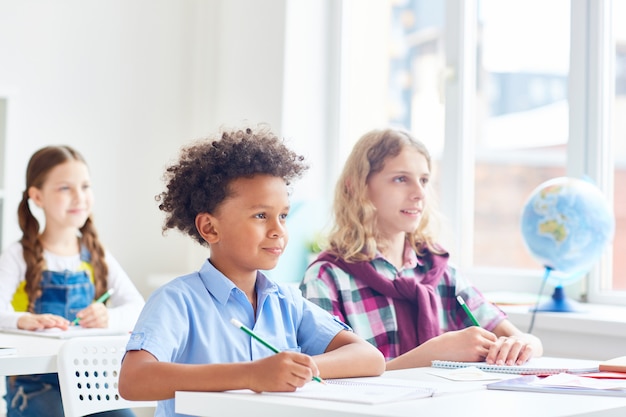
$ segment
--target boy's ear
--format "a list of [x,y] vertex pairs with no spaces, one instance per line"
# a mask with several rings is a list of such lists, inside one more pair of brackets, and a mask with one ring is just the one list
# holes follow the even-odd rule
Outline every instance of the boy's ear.
[[41,200],[41,191],[37,188],[33,186],[32,186],[28,188],[28,193],[29,199],[33,201],[33,203],[35,203],[37,207],[41,208],[42,207]]
[[209,213],[199,213],[195,219],[195,226],[199,233],[207,243],[211,244],[215,243],[219,241],[219,234],[217,230],[217,219]]

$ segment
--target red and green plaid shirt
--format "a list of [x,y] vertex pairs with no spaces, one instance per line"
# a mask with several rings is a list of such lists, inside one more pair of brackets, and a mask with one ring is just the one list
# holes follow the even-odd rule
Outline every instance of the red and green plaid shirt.
[[[388,360],[399,356],[399,343],[396,314],[392,298],[383,295],[366,286],[331,262],[321,261],[310,265],[300,286],[304,296],[350,326],[355,332],[378,348]],[[456,300],[456,295],[461,295],[469,308],[482,327],[491,331],[506,317],[505,313],[484,298],[480,291],[459,275],[454,267],[449,266],[437,288],[439,299],[439,321],[442,332],[462,329],[473,324]],[[424,264],[408,244],[405,250],[404,267],[399,271],[380,254],[370,262],[376,271],[390,279],[394,279],[396,275],[420,279],[426,274]]]

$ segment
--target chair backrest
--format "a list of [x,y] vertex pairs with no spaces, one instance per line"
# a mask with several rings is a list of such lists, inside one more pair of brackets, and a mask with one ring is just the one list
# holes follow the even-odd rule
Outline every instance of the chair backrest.
[[61,347],[57,357],[59,381],[65,417],[80,417],[94,413],[126,408],[155,407],[157,401],[129,401],[122,398],[118,391],[118,381],[121,362],[125,352],[125,346],[129,339],[129,335],[115,336],[78,337],[67,340]]

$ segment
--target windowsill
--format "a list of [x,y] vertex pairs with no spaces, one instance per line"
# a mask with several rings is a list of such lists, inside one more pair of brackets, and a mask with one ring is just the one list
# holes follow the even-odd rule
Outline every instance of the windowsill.
[[[597,359],[604,360],[626,354],[626,308],[619,306],[581,304],[582,312],[538,312],[535,317],[535,321],[532,333],[539,337],[543,341],[545,355],[552,356],[578,357],[588,359]],[[510,320],[522,331],[528,331],[532,318],[529,305],[503,305],[499,307],[508,315]]]
[[[610,336],[621,335],[626,338],[626,308],[618,306],[597,305],[589,304],[580,304],[582,312],[538,312],[535,317],[534,329],[566,331],[576,333],[581,333],[587,335],[601,335]],[[509,305],[499,307],[508,314],[510,319],[517,323],[526,324],[520,328],[527,330],[532,318],[532,313],[529,306],[516,306]]]

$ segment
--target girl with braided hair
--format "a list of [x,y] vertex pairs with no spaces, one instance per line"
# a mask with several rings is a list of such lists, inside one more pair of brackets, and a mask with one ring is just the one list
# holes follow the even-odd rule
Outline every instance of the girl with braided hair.
[[[0,327],[33,330],[56,328],[66,331],[74,320],[78,318],[78,325],[87,328],[117,328],[130,330],[143,306],[143,298],[119,264],[100,242],[91,214],[94,201],[89,172],[84,158],[75,150],[68,146],[47,146],[35,152],[29,161],[26,174],[26,187],[18,209],[18,218],[23,238],[8,247],[0,257]],[[10,376],[7,381],[7,417],[26,416],[64,416],[57,374]],[[31,211],[31,203],[42,210],[45,223],[42,227]],[[106,305],[93,301],[108,291],[112,294]],[[128,409],[106,416],[127,416],[133,414]]]

